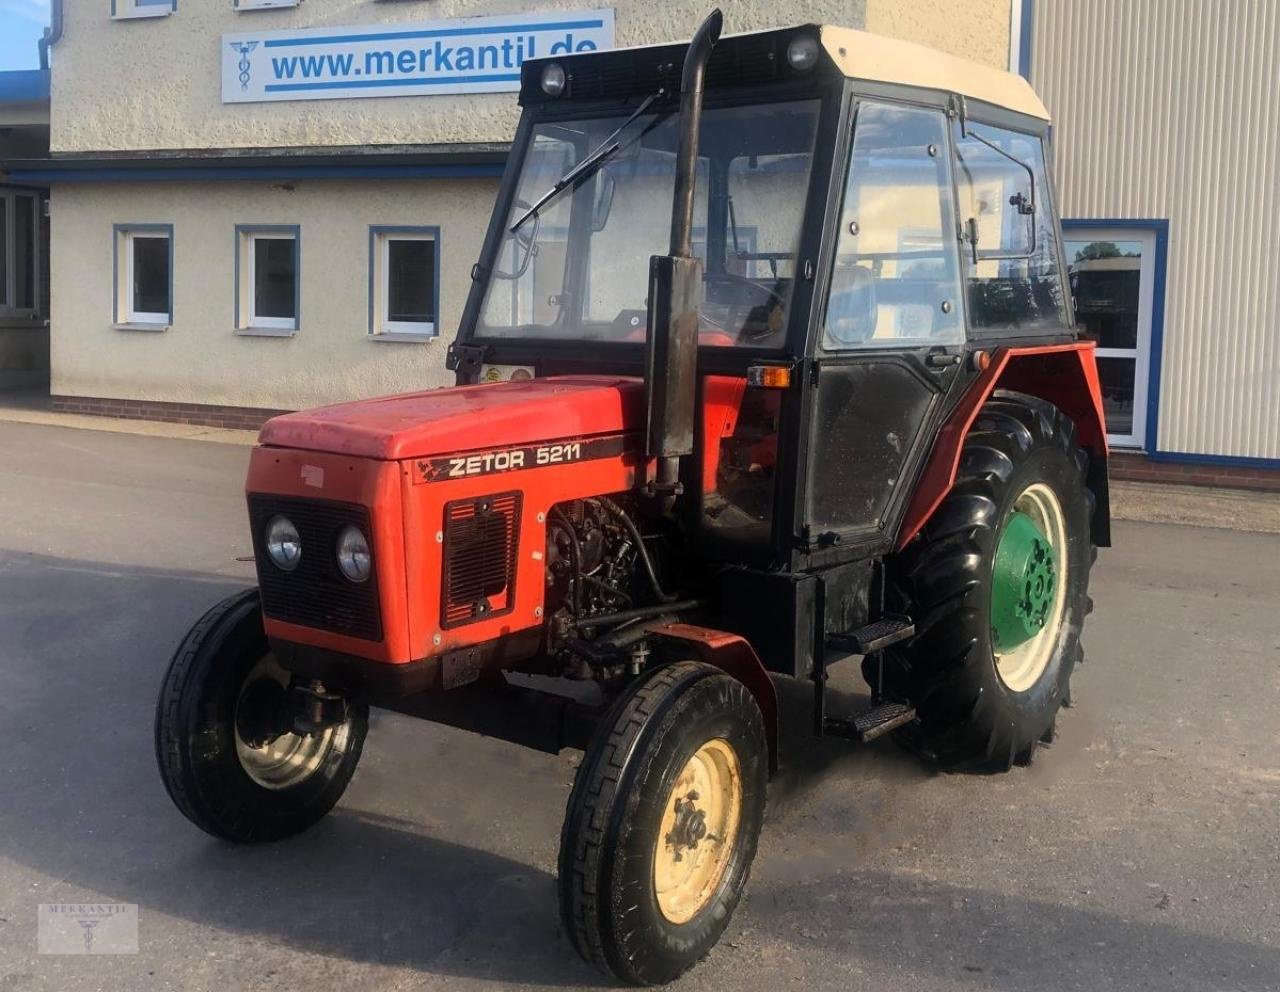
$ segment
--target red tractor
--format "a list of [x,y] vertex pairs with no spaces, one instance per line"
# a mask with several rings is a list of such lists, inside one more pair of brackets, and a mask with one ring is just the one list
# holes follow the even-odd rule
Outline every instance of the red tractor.
[[[820,25],[721,38],[717,11],[689,43],[581,54],[523,65],[520,123],[450,359],[457,387],[330,406],[270,420],[252,454],[246,492],[259,585],[212,608],[179,646],[160,693],[156,731],[160,771],[178,809],[212,835],[239,842],[276,840],[310,827],[338,802],[360,758],[372,705],[550,751],[583,749],[560,843],[559,896],[564,929],[582,956],[624,983],[666,983],[707,954],[727,925],[747,881],[778,756],[780,680],[811,684],[812,713],[786,732],[869,740],[886,733],[943,769],[1008,769],[1051,740],[1078,661],[1095,546],[1109,544],[1106,440],[1094,352],[1074,323],[1047,156],[1048,115],[1024,79],[907,44]],[[827,668],[857,656],[872,696],[863,713],[827,712]]]

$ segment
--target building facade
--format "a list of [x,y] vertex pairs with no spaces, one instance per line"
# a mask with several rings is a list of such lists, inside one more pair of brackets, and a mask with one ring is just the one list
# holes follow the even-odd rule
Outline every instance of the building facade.
[[[443,357],[458,324],[518,111],[514,91],[520,58],[586,47],[642,45],[690,36],[708,4],[586,0],[299,3],[295,0],[81,0],[67,6],[53,53],[49,161],[10,164],[10,180],[51,189],[51,394],[62,409],[250,426],[272,411],[450,383]],[[1170,6],[1150,0],[785,0],[769,4],[752,1],[727,6],[728,30],[738,32],[801,22],[831,22],[915,41],[1029,76],[1055,117],[1055,166],[1078,320],[1098,343],[1118,475],[1280,488],[1280,337],[1272,316],[1280,303],[1280,276],[1274,266],[1278,190],[1269,168],[1280,108],[1273,98],[1280,59],[1280,13],[1253,0]]]
[[[226,0],[191,3],[85,0],[65,6],[63,34],[53,49],[51,155],[38,178],[51,181],[53,307],[51,393],[60,408],[250,425],[275,410],[446,384],[445,349],[456,330],[518,112],[515,91],[519,54],[548,54],[556,44],[634,46],[690,36],[708,5],[616,0],[606,9],[571,0],[404,3],[292,4]],[[807,21],[829,21],[922,41],[1005,67],[1010,37],[1008,0],[786,0],[731,5],[729,29],[743,31]],[[445,68],[474,80],[460,87],[400,85],[405,78],[446,75]],[[242,88],[240,46],[255,46],[243,63],[253,88]],[[476,87],[479,77],[506,77]]]

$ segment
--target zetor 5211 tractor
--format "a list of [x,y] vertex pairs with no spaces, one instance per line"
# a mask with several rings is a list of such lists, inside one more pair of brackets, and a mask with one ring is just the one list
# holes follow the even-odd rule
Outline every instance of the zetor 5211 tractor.
[[[550,751],[584,749],[559,842],[559,897],[564,929],[581,955],[625,983],[665,983],[704,957],[726,927],[747,881],[782,740],[829,734],[865,741],[887,733],[943,769],[1009,769],[1052,738],[1078,662],[1094,546],[1109,544],[1105,431],[1094,351],[1075,328],[1047,159],[1048,114],[1023,79],[914,46],[839,28],[810,26],[721,38],[717,11],[689,43],[575,55],[522,66],[521,119],[450,361],[457,387],[332,406],[273,418],[252,455],[246,491],[259,586],[213,608],[179,646],[160,694],[156,735],[161,774],[178,809],[211,834],[238,842],[274,840],[308,828],[338,802],[358,763],[373,705]],[[871,703],[860,713],[827,712],[827,668],[860,657]],[[811,711],[780,725],[779,689],[792,679],[811,686]]]

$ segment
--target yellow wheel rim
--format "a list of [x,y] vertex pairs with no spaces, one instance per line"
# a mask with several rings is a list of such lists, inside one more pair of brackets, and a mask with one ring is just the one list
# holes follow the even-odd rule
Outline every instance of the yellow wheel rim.
[[654,862],[654,882],[659,908],[665,918],[674,925],[689,922],[712,901],[728,868],[735,845],[742,808],[742,782],[740,764],[735,751],[727,741],[717,738],[704,743],[682,768],[667,798],[656,844]]

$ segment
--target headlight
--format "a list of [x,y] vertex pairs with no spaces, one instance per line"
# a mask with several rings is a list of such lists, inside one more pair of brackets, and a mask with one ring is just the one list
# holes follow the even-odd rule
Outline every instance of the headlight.
[[285,571],[294,571],[300,562],[302,551],[299,534],[293,523],[286,517],[277,515],[268,522],[265,533],[265,544],[269,558],[276,566]]
[[558,63],[553,63],[546,66],[543,70],[541,78],[541,87],[548,96],[557,97],[564,91],[566,83],[566,74],[564,68]]
[[371,553],[367,539],[360,529],[353,525],[347,525],[340,533],[337,544],[337,559],[340,570],[346,578],[355,583],[361,583],[367,580],[371,573]]
[[792,39],[787,49],[786,56],[789,64],[793,70],[801,72],[808,71],[817,63],[819,54],[819,45],[816,38],[811,35],[801,34]]

